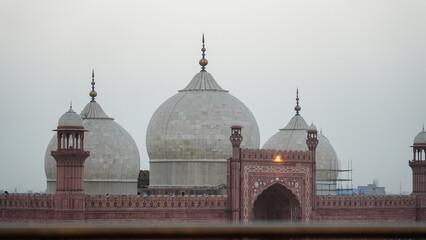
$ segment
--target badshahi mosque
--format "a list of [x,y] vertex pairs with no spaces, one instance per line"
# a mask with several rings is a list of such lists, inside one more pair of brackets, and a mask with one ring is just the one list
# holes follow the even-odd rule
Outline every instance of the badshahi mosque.
[[246,223],[257,220],[298,221],[305,222],[320,221],[400,221],[413,222],[426,220],[426,133],[424,129],[414,138],[412,160],[406,163],[413,169],[413,193],[408,196],[394,195],[373,196],[335,195],[340,167],[337,155],[330,141],[313,124],[308,125],[302,116],[298,89],[296,93],[295,115],[286,123],[260,147],[259,129],[255,118],[247,106],[220,86],[211,73],[207,72],[206,50],[203,38],[201,69],[188,84],[162,103],[153,114],[146,130],[146,145],[149,158],[149,185],[138,191],[138,178],[140,170],[140,158],[137,146],[131,135],[108,115],[96,100],[94,71],[92,75],[90,101],[79,115],[71,108],[59,118],[57,129],[46,150],[44,165],[46,174],[47,194],[0,194],[0,221],[21,220],[47,221],[52,220],[67,220],[86,221],[106,219],[131,221],[236,222]]

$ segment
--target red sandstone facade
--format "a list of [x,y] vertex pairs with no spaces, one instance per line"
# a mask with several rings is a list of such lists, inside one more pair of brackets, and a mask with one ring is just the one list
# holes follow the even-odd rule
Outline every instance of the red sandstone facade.
[[[251,149],[241,149],[240,144],[242,140],[241,131],[241,127],[233,125],[232,130],[231,141],[233,149],[233,156],[228,162],[229,175],[228,188],[228,194],[230,199],[231,217],[232,221],[246,223],[253,220],[278,220],[283,219],[308,222],[313,220],[313,215],[314,203],[313,193],[315,193],[315,173],[315,149],[318,142],[315,135],[314,141],[312,141],[313,135],[308,135],[308,141],[312,146],[312,150],[305,152],[282,151]],[[265,190],[269,189],[275,185],[276,193],[264,199],[257,199],[262,195]],[[282,200],[287,203],[282,206],[280,203],[276,203],[277,199]]]
[[237,222],[245,223],[256,220],[273,220],[310,222],[314,221],[327,222],[361,221],[406,222],[426,221],[426,159],[420,154],[426,150],[426,146],[413,146],[414,152],[413,160],[408,163],[413,170],[413,195],[406,196],[315,196],[315,150],[318,143],[316,130],[308,130],[307,143],[309,150],[305,152],[250,149],[241,149],[240,145],[243,140],[241,126],[232,126],[231,139],[233,154],[228,161],[228,174],[227,195],[183,196],[158,195],[144,196],[125,196],[83,195],[83,181],[84,161],[90,154],[83,149],[84,129],[68,128],[58,129],[58,149],[52,153],[57,162],[57,190],[55,195],[37,194],[0,194],[0,221],[40,221],[61,220],[94,221],[106,220],[180,222]]

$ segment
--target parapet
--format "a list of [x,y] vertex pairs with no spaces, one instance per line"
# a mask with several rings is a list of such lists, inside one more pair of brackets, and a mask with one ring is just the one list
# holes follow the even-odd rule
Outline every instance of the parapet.
[[142,196],[138,195],[134,196],[122,195],[113,196],[97,195],[87,195],[85,199],[85,207],[87,210],[92,209],[164,209],[227,209],[227,195],[209,195],[205,196],[201,195],[193,196],[181,196],[159,195],[154,195]]
[[258,149],[242,149],[241,156],[242,160],[253,161],[263,161],[261,160],[270,161],[275,160],[278,155],[282,161],[312,161],[313,159],[313,153],[308,151],[284,151],[280,150]]
[[54,209],[54,195],[46,194],[0,194],[0,209]]
[[407,195],[396,195],[374,196],[370,195],[366,196],[358,196],[344,195],[340,196],[336,195],[334,196],[316,196],[317,208],[372,208],[370,209],[379,208],[386,208],[405,207],[414,208],[416,205],[416,200],[414,197]]

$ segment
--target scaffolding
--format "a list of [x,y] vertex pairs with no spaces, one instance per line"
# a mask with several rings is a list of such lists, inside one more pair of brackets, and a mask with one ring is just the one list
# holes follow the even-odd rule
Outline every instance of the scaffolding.
[[[317,172],[333,173],[329,175],[338,176],[335,178],[322,178],[324,179],[318,178],[316,179],[317,191],[317,195],[336,195],[338,192],[352,194],[353,190],[352,175],[353,170],[352,165],[352,159],[348,163],[348,169],[338,169],[333,168],[325,169],[317,169]],[[346,177],[342,176],[345,173]],[[345,189],[343,186],[345,182]]]

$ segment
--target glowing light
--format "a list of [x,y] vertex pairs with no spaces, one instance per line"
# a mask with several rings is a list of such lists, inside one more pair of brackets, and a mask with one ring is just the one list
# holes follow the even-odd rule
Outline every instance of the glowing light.
[[281,156],[278,156],[272,161],[277,162],[283,162],[283,160],[279,157]]

